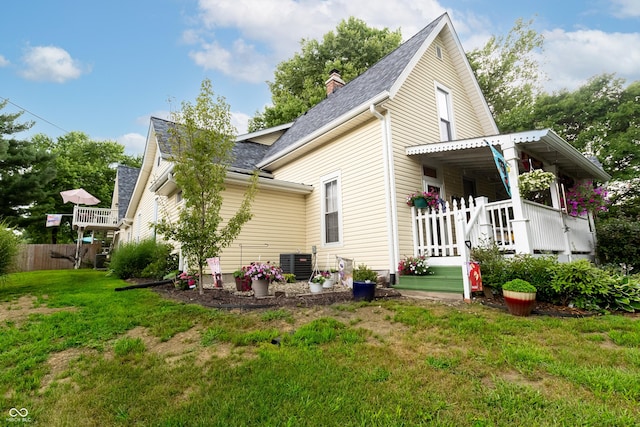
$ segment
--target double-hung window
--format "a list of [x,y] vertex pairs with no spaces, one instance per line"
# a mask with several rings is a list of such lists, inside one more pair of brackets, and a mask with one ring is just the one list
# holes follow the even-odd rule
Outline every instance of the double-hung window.
[[440,135],[442,141],[450,141],[454,139],[453,124],[453,114],[450,91],[440,85],[436,85],[436,92],[438,113],[439,119]]
[[325,245],[339,244],[342,240],[341,219],[340,177],[340,174],[333,174],[321,178],[322,186],[322,232],[323,236],[322,240]]

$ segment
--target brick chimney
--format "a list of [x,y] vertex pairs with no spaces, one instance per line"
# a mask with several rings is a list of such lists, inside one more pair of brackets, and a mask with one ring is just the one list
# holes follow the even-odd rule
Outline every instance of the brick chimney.
[[334,92],[345,85],[345,82],[341,78],[339,71],[333,68],[330,72],[329,79],[325,82],[327,94],[327,96],[331,95]]

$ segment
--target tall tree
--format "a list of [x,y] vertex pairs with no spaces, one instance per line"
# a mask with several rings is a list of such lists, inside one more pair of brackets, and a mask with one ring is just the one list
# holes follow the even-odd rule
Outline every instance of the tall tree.
[[492,36],[483,48],[470,51],[467,56],[483,93],[492,112],[497,125],[502,133],[527,130],[536,96],[540,93],[542,76],[535,54],[543,49],[543,37],[531,28],[533,19],[526,22],[519,18],[506,36]]
[[[52,161],[52,156],[36,145],[26,140],[17,139],[15,135],[32,127],[32,122],[16,123],[22,113],[10,114],[1,113],[0,118],[0,201],[0,220],[4,218],[12,225],[17,225],[28,211],[28,209],[38,203],[44,196],[48,187],[48,183],[54,178],[55,171]],[[8,101],[2,101],[0,105],[0,111],[6,106]]]
[[228,167],[232,162],[232,149],[234,144],[236,131],[231,122],[230,108],[223,97],[215,97],[210,80],[206,79],[201,83],[201,90],[194,105],[183,101],[180,112],[174,113],[172,119],[177,125],[170,129],[171,154],[170,159],[173,163],[173,175],[177,185],[182,191],[184,205],[180,212],[178,221],[173,223],[164,218],[157,226],[157,231],[169,239],[180,242],[182,250],[191,268],[197,268],[199,273],[198,293],[203,294],[203,270],[207,258],[218,256],[239,234],[243,225],[252,218],[251,205],[257,191],[258,173],[253,173],[241,204],[235,215],[225,222],[220,213],[222,205]]
[[637,185],[640,180],[640,102],[640,82],[634,82],[625,87],[625,80],[610,74],[602,74],[592,78],[584,85],[573,91],[564,90],[550,95],[546,93],[537,99],[532,117],[532,126],[552,128],[576,148],[587,155],[596,156],[606,170],[612,177],[611,187],[614,203],[611,213],[619,216],[631,215],[637,217],[640,212],[640,194]]
[[[22,223],[26,230],[26,236],[32,243],[45,243],[50,241],[49,232],[57,232],[56,228],[49,230],[45,227],[45,214],[50,213],[71,214],[74,206],[70,204],[64,204],[59,192],[82,187],[101,200],[100,207],[110,207],[115,181],[116,170],[115,165],[122,164],[139,167],[141,159],[124,154],[124,146],[114,141],[95,141],[83,132],[70,132],[54,140],[43,134],[37,134],[32,137],[32,143],[40,150],[48,152],[53,157],[52,164],[55,169],[55,178],[47,186],[45,194],[39,199],[38,203],[29,209],[29,214]],[[74,237],[69,226],[64,224],[62,229],[70,232],[54,237],[61,242],[69,241]]]
[[384,56],[399,46],[401,39],[400,30],[392,31],[386,28],[380,30],[368,27],[364,21],[351,17],[347,20],[342,20],[338,25],[335,32],[331,31],[324,35],[322,41],[302,39],[301,44],[301,52],[277,65],[273,82],[268,82],[272,97],[272,106],[266,107],[262,113],[258,113],[249,123],[250,131],[274,126],[292,121],[325,98],[326,94],[325,82],[333,69],[339,70],[344,81],[348,82],[366,70]]

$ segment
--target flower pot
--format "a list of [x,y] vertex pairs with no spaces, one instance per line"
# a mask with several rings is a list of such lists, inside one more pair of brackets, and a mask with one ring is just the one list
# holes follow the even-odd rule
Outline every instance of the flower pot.
[[323,290],[323,284],[311,282],[309,282],[309,286],[311,294],[312,293],[321,293]]
[[235,279],[236,287],[237,291],[244,292],[250,291],[251,289],[251,279],[245,276],[241,277],[236,277]]
[[251,287],[254,292],[254,296],[257,297],[265,297],[269,295],[268,289],[269,283],[266,279],[252,279]]
[[330,289],[333,287],[334,283],[333,275],[331,278],[327,279],[325,279],[325,281],[322,286],[325,289]]
[[367,282],[353,281],[353,294],[354,300],[358,301],[362,300],[371,302],[375,296],[375,290],[377,283],[375,282]]
[[414,206],[417,208],[425,208],[428,206],[427,201],[426,199],[422,198],[418,198],[413,201]]
[[536,292],[518,292],[503,290],[504,300],[508,310],[512,315],[519,316],[528,316],[532,311],[535,306],[536,300]]

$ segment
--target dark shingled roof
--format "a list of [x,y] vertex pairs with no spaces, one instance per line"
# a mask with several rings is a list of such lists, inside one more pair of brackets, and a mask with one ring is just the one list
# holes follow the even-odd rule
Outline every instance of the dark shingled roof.
[[444,16],[444,13],[407,41],[372,66],[366,71],[329,96],[297,119],[291,128],[274,143],[266,154],[266,157],[270,157],[287,148],[320,128],[381,93],[390,90],[421,46]]
[[[263,158],[269,147],[263,144],[247,141],[236,142],[232,150],[233,161],[231,167],[235,168],[251,170],[255,169],[255,165]],[[169,140],[169,130],[170,126],[175,126],[174,122],[161,119],[155,117],[151,117],[151,121],[156,134],[162,157],[167,158],[171,153],[171,146]]]
[[138,176],[141,169],[122,165],[117,166],[118,192],[118,219],[124,218],[130,202]]

